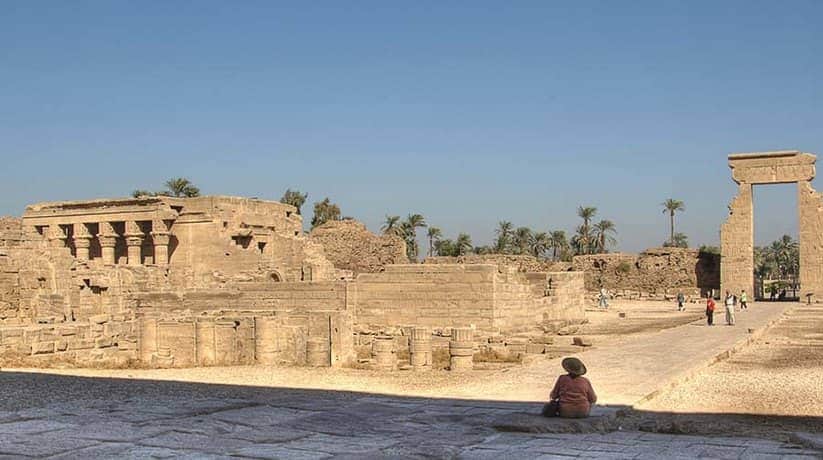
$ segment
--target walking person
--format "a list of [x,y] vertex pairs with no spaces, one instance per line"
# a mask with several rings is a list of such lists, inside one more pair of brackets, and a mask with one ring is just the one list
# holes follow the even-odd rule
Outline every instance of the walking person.
[[747,295],[745,290],[741,290],[741,294],[739,298],[740,300],[740,307],[741,311],[743,310],[747,310],[747,299],[748,301]]
[[707,295],[706,309],[707,325],[709,326],[713,326],[713,317],[716,306],[711,294]]
[[682,291],[679,291],[677,295],[678,311],[684,311],[685,309],[684,305],[685,301],[685,297]]
[[599,307],[605,309],[609,308],[608,307],[608,293],[604,286],[600,288],[599,299]]
[[728,291],[726,291],[725,303],[726,315],[726,322],[728,326],[732,326],[735,324],[734,311],[736,301],[735,297]]

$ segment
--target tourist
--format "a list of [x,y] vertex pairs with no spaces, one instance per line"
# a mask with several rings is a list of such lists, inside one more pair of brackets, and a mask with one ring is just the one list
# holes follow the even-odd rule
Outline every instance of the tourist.
[[740,300],[740,307],[741,311],[743,310],[747,310],[747,295],[745,290],[741,290],[741,294],[739,298]]
[[685,309],[684,305],[685,301],[685,297],[681,290],[677,295],[678,311],[684,311]]
[[716,305],[711,295],[707,295],[706,309],[707,323],[708,326],[713,326],[713,317]]
[[588,379],[582,376],[587,372],[585,365],[578,358],[570,357],[564,359],[561,365],[567,373],[558,378],[550,394],[550,402],[544,405],[542,415],[548,417],[579,418],[588,417],[592,406],[598,399]]
[[725,303],[726,315],[726,321],[727,325],[732,326],[735,324],[734,312],[734,308],[736,300],[735,296],[734,296],[728,291],[726,291]]
[[605,288],[601,286],[599,294],[599,307],[604,309],[608,308],[608,292]]

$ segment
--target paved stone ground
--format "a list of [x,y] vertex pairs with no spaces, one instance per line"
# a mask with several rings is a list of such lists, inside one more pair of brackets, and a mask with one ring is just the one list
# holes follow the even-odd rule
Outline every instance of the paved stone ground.
[[[242,390],[244,398],[186,398],[180,388],[171,389],[173,396],[142,394],[136,397],[121,399],[128,392],[129,380],[102,382],[89,378],[83,386],[108,385],[114,397],[96,401],[85,401],[0,413],[0,459],[26,456],[52,458],[228,458],[232,457],[317,459],[324,458],[558,458],[578,457],[599,458],[819,458],[821,452],[775,441],[740,438],[686,436],[616,431],[608,433],[514,433],[494,429],[496,421],[539,410],[539,405],[531,404],[386,397],[318,391],[272,389]],[[231,389],[217,389],[229,396]]]
[[[519,388],[504,386],[486,396],[470,392],[472,400],[392,396],[348,392],[202,383],[86,377],[3,371],[0,377],[0,437],[0,458],[38,457],[49,458],[318,458],[680,458],[823,458],[823,451],[779,441],[746,437],[692,436],[624,431],[619,429],[625,420],[627,430],[639,429],[617,411],[621,406],[598,408],[598,416],[584,421],[547,420],[530,414],[539,413],[540,403],[531,402],[545,399],[547,374],[556,375],[556,359],[525,367]],[[748,329],[762,327],[780,315],[783,307],[739,313],[737,327],[689,325],[627,340],[618,347],[598,349],[582,354],[604,402],[631,403],[708,363],[719,353],[748,339]],[[543,387],[534,388],[538,378]]]

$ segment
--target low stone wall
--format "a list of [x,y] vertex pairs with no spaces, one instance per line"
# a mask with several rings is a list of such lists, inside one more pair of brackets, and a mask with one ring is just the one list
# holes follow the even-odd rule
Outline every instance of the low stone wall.
[[439,256],[427,257],[424,261],[425,264],[494,264],[500,266],[514,267],[521,272],[554,272],[571,270],[573,265],[569,262],[551,261],[537,258],[530,255],[518,255],[498,254],[476,255],[472,254],[458,257],[444,256]]
[[[414,264],[387,266],[385,272],[359,275],[356,281],[356,320],[360,328],[375,327],[425,326],[437,328],[474,326],[488,332],[510,331],[537,326],[546,319],[580,320],[584,318],[582,280],[581,273],[537,274],[528,276],[513,269],[501,270],[497,265],[465,264]],[[554,287],[548,287],[550,278]]]
[[672,248],[651,248],[638,255],[618,253],[574,256],[574,270],[585,272],[585,288],[589,291],[597,291],[602,286],[616,294],[632,297],[661,297],[675,295],[680,291],[689,296],[705,295],[710,289],[719,289],[720,273],[719,269],[720,263],[718,255],[703,253],[696,249]]
[[356,274],[380,271],[385,265],[394,264],[403,264],[408,262],[405,242],[397,236],[385,235],[377,235],[369,231],[363,223],[353,220],[329,221],[313,230],[309,236],[310,240],[322,245],[325,255],[337,269],[350,270]]

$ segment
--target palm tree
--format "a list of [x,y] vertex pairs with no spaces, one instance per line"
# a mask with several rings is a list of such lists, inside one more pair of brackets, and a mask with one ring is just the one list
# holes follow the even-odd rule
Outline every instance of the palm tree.
[[339,207],[335,204],[331,203],[329,198],[326,198],[322,201],[314,203],[314,214],[311,223],[312,229],[329,221],[341,220],[341,212]]
[[511,222],[507,221],[500,221],[495,232],[497,236],[494,246],[494,251],[497,253],[505,253],[509,248],[509,247],[513,233],[513,226]]
[[420,214],[409,214],[406,219],[401,225],[405,231],[408,255],[410,260],[416,260],[419,253],[419,247],[416,238],[417,237],[416,232],[417,228],[427,227],[424,217]]
[[400,225],[400,216],[394,216],[386,215],[386,219],[381,229],[381,230],[384,235],[394,235],[398,236],[403,237],[403,231]]
[[593,226],[593,233],[594,245],[599,252],[608,252],[608,247],[616,244],[617,242],[613,235],[617,233],[614,222],[608,220],[602,220]]
[[461,256],[466,254],[472,251],[473,247],[471,238],[468,234],[464,233],[460,233],[457,238],[455,243],[456,255]]
[[166,181],[165,185],[169,194],[175,197],[195,197],[200,195],[200,190],[188,179],[180,177],[181,178],[172,178]]
[[520,227],[515,230],[514,235],[514,244],[517,249],[519,254],[527,254],[530,240],[532,232],[528,227]]
[[308,193],[302,193],[298,190],[287,189],[284,193],[280,201],[283,203],[288,204],[294,206],[297,210],[297,214],[300,215],[302,206],[305,202],[308,196]]
[[553,251],[552,258],[553,260],[557,260],[558,252],[562,253],[565,249],[568,244],[566,235],[565,231],[559,230],[551,232],[550,236],[551,246]]
[[434,242],[438,240],[442,237],[442,231],[438,227],[430,226],[427,231],[427,235],[429,242],[429,247],[428,256],[432,256],[434,252]]
[[537,258],[541,256],[551,245],[551,239],[548,233],[544,232],[539,232],[537,233],[533,233],[530,240],[530,249],[532,254]]
[[662,203],[663,208],[663,213],[669,213],[670,219],[670,237],[669,242],[674,246],[675,232],[675,213],[678,211],[685,211],[685,206],[683,201],[672,199],[674,198],[670,198]]
[[583,225],[577,229],[579,238],[578,244],[582,253],[591,253],[592,240],[591,233],[590,222],[597,212],[597,208],[593,207],[589,207],[579,206],[577,212],[578,216],[583,219]]
[[442,239],[434,242],[434,248],[438,256],[456,256],[454,249],[455,246],[453,241],[449,239]]

